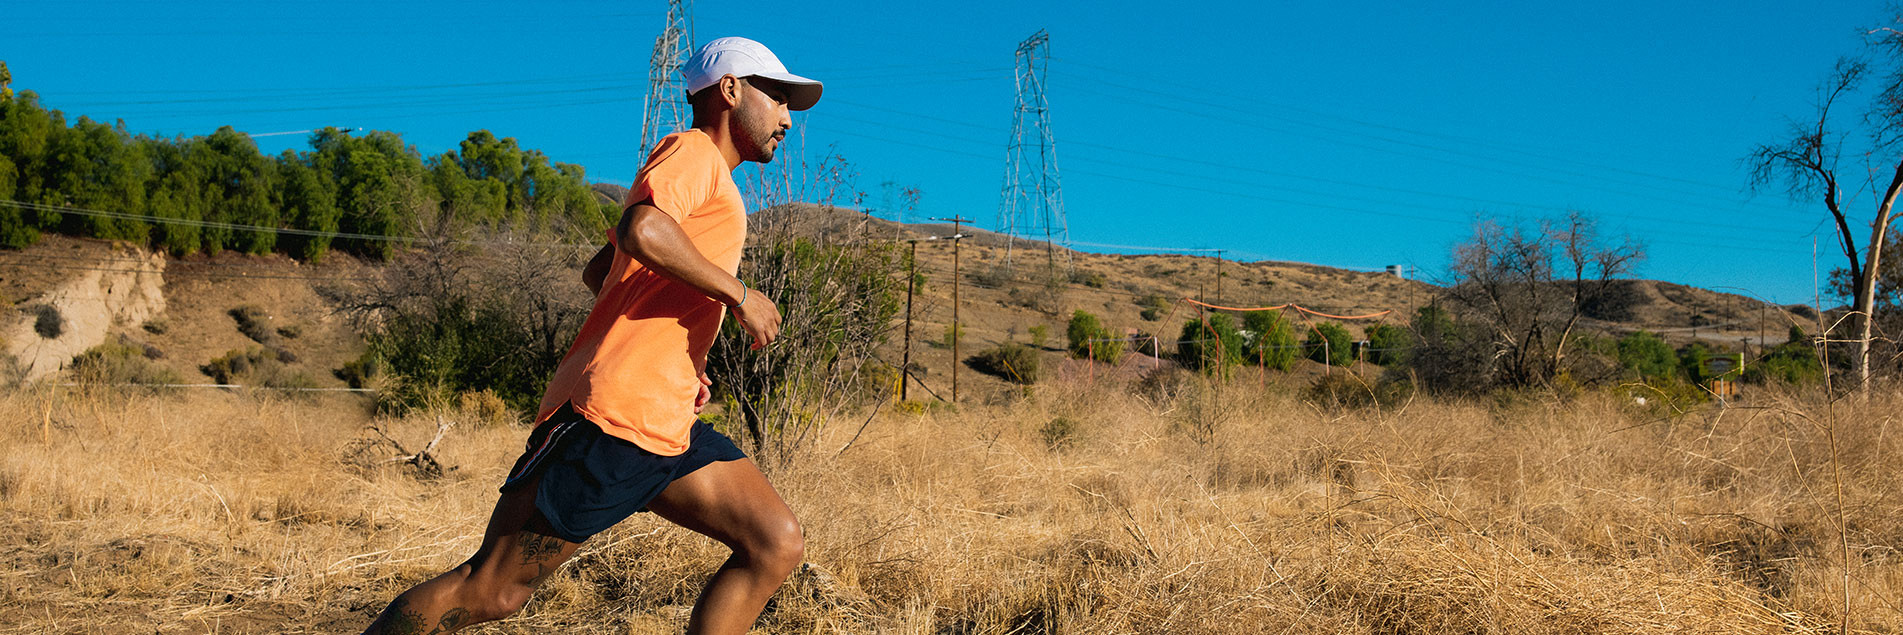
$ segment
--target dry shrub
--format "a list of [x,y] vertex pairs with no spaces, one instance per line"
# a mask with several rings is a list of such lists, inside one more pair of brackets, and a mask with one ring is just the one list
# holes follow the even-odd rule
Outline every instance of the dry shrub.
[[[1055,381],[1015,404],[882,413],[843,451],[858,426],[832,426],[772,477],[805,526],[808,564],[781,590],[758,626],[765,633],[1825,633],[1847,618],[1851,632],[1893,632],[1902,626],[1903,558],[1897,436],[1884,433],[1903,400],[1892,391],[1855,406],[1807,393],[1752,393],[1750,406],[1713,404],[1673,417],[1658,417],[1617,394],[1456,402],[1420,398],[1389,409],[1316,408],[1291,391],[1192,378],[1175,397],[1139,396],[1127,386]],[[475,547],[498,484],[526,433],[510,426],[454,426],[437,450],[458,469],[426,480],[391,462],[342,463],[370,421],[358,397],[326,396],[312,402],[216,391],[153,395],[98,389],[28,388],[0,394],[0,440],[13,450],[0,459],[0,529],[17,538],[1,554],[0,632],[284,632],[286,623],[325,633],[356,630],[400,590],[459,562]],[[520,615],[483,632],[677,633],[699,588],[727,554],[717,543],[641,514],[589,542]],[[436,431],[434,412],[376,422],[407,447],[422,446]],[[1059,418],[1074,422],[1060,450],[1050,447],[1045,427]]]

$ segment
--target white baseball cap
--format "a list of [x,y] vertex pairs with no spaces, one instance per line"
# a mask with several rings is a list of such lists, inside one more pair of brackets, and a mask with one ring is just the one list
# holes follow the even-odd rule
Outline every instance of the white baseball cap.
[[789,110],[798,111],[808,109],[819,100],[823,87],[822,82],[789,73],[776,56],[761,43],[742,37],[723,37],[706,42],[684,65],[683,70],[689,92],[694,93],[714,84],[723,76],[732,75],[737,78],[760,77],[774,81],[784,86],[787,94]]

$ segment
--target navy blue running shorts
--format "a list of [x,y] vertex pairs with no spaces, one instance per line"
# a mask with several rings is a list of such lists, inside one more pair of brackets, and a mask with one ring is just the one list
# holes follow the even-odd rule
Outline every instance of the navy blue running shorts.
[[714,462],[738,460],[746,455],[727,437],[701,421],[693,425],[688,449],[679,456],[658,456],[627,441],[605,434],[599,427],[566,404],[532,432],[523,454],[516,462],[500,491],[508,493],[540,480],[535,493],[535,505],[561,540],[579,543],[638,512],[647,511],[647,505],[672,482]]

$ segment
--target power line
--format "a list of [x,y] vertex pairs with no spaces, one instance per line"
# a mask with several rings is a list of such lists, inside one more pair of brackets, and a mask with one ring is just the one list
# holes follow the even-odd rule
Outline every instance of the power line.
[[[1066,142],[1081,146],[1094,147],[1115,152],[1159,158],[1173,162],[1198,164],[1230,170],[1259,173],[1267,175],[1340,184],[1346,186],[1470,201],[1476,203],[1561,212],[1572,211],[1572,208],[1494,199],[1488,199],[1364,184],[1267,170],[1252,167],[1186,158],[1085,142]],[[1071,160],[1137,170],[1146,173],[1164,174],[1276,190],[1287,193],[1326,196],[1332,199],[1358,201],[1380,205],[1405,207],[1434,211],[1450,211],[1466,216],[1475,211],[1413,202],[1383,200],[1334,192],[1322,192],[1282,186],[1266,186],[1258,183],[1159,168],[1155,166],[1108,161],[1088,156],[1078,157],[1074,155]],[[1789,236],[1788,231],[1771,228],[1740,225],[1720,225],[1668,218],[1662,219],[1629,214],[1597,212],[1593,215],[1702,228],[1761,232],[1782,237]],[[974,144],[980,143],[967,137],[960,137],[835,114],[835,118]],[[1401,217],[1438,222],[1465,222],[1461,221],[1412,216]],[[961,125],[983,128],[979,125],[953,121]]]
[[[1081,86],[1066,86],[1066,90],[1073,90],[1226,123],[1242,125],[1311,138],[1331,144],[1420,159],[1469,169],[1626,196],[1648,199],[1681,207],[1697,208],[1725,214],[1740,214],[1742,209],[1724,208],[1705,203],[1666,198],[1658,195],[1611,189],[1599,184],[1610,180],[1603,177],[1536,165],[1514,164],[1515,166],[1549,171],[1586,180],[1578,182],[1552,176],[1532,173],[1409,151],[1400,146],[1479,158],[1484,161],[1496,161],[1490,157],[1402,140],[1345,131],[1340,132],[1374,139],[1385,143],[1378,144],[1353,142],[1338,137],[1269,126],[1260,121],[1246,121],[1177,106],[1145,102],[1131,97],[1126,93],[1114,93]],[[1184,99],[1175,100],[1251,115],[1260,114],[1220,105]],[[1644,187],[1691,196],[1705,196],[1640,184]],[[1294,122],[1302,125],[1340,131],[1309,122]]]
[[[1182,183],[1146,179],[1123,175],[1084,170],[1073,167],[1069,172],[1112,179],[1125,183],[1139,183],[1161,187],[1281,204],[1303,208],[1339,211],[1377,216],[1399,218],[1446,224],[1465,224],[1463,220],[1406,214],[1361,208],[1272,197],[1240,192],[1199,187]],[[922,144],[912,141],[902,141],[849,129],[815,126],[831,133],[905,145],[909,149],[921,149],[987,160],[992,158],[972,152]],[[1654,239],[1647,242],[1658,244],[1671,244],[1700,247],[1773,253],[1802,253],[1798,250],[1770,248],[1749,245],[1713,244],[1665,239]],[[1204,176],[1190,176],[1199,180],[1210,180]]]
[[[1581,161],[1576,158],[1547,154],[1534,150],[1527,150],[1507,144],[1451,134],[1420,130],[1367,121],[1264,99],[1259,96],[1248,96],[1249,103],[1263,103],[1273,107],[1295,112],[1311,118],[1315,117],[1338,120],[1354,125],[1472,144],[1540,159],[1660,180],[1705,187],[1735,193],[1739,188],[1635,170],[1625,167]],[[1173,84],[1196,93],[1245,99],[1241,96],[1212,90],[1206,85],[1193,86],[1177,81],[1152,79],[1129,73],[1127,69],[1112,68],[1066,58],[1065,62],[1139,80]],[[1117,85],[1122,87],[1175,98],[1187,93],[1170,93],[1146,88]]]

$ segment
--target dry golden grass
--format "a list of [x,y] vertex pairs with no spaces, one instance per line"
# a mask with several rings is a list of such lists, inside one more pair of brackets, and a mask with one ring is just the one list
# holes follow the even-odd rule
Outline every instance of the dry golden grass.
[[[917,415],[884,412],[842,453],[853,426],[836,426],[800,460],[771,474],[807,527],[809,568],[795,575],[760,623],[762,633],[1824,633],[1844,619],[1846,555],[1852,631],[1893,632],[1903,627],[1898,442],[1886,432],[1903,401],[1893,390],[1865,404],[1759,394],[1754,404],[1665,417],[1608,394],[1509,399],[1484,404],[1417,401],[1391,411],[1322,409],[1250,380],[1221,387],[1182,376],[1137,386],[1046,385],[1015,403]],[[0,395],[0,532],[0,633],[345,632],[361,627],[397,591],[467,557],[525,429],[466,420],[442,444],[447,475],[421,479],[386,447],[363,448],[369,419],[352,399],[294,400],[259,394],[148,394],[37,388]],[[682,611],[725,550],[644,514],[591,541],[519,616],[482,632],[665,633],[682,628]],[[435,430],[433,417],[382,422],[405,445],[420,446]],[[1056,417],[1074,421],[1068,440],[1053,447],[1046,425]]]

